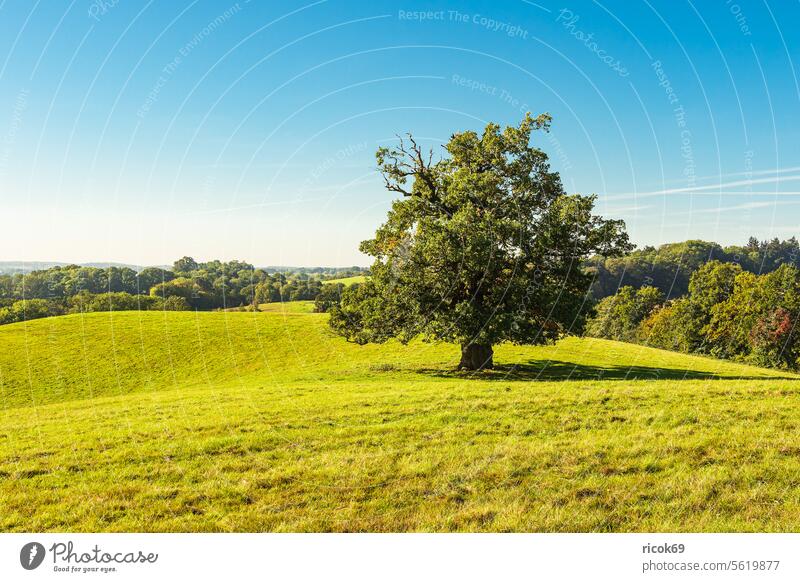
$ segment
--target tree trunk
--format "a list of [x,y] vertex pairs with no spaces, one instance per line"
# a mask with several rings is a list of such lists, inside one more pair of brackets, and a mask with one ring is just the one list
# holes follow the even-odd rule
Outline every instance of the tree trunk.
[[459,369],[474,370],[489,369],[493,369],[493,351],[492,346],[479,344],[462,345],[462,351],[461,360],[459,365]]

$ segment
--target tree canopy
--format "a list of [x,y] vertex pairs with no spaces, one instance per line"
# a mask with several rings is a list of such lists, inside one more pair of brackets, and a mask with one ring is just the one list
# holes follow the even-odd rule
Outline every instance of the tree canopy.
[[341,304],[331,310],[331,327],[348,339],[359,343],[382,342],[394,337],[406,342],[415,337],[456,342],[463,348],[460,367],[473,370],[492,366],[492,345],[505,341],[531,345],[553,341],[568,332],[581,332],[590,309],[587,292],[593,279],[582,267],[590,255],[615,256],[631,249],[622,220],[605,220],[592,213],[595,197],[565,194],[559,175],[551,170],[546,153],[530,144],[533,131],[549,131],[550,115],[527,115],[518,126],[502,127],[490,122],[481,134],[469,130],[454,134],[445,147],[445,156],[435,161],[432,151],[425,152],[410,134],[394,148],[379,148],[375,157],[388,190],[399,195],[374,238],[361,243],[361,251],[375,258],[370,278],[361,286],[343,291]]
[[598,299],[615,294],[622,286],[630,285],[634,287],[653,286],[661,290],[667,298],[675,298],[689,293],[689,282],[692,274],[709,261],[715,260],[739,265],[743,269],[752,273],[761,274],[772,272],[784,264],[797,264],[800,257],[800,245],[795,236],[783,241],[776,239],[760,241],[751,236],[745,246],[731,246],[723,247],[717,243],[698,240],[662,244],[658,247],[648,246],[636,250],[623,257],[593,257],[587,266],[596,278],[592,288],[594,296]]

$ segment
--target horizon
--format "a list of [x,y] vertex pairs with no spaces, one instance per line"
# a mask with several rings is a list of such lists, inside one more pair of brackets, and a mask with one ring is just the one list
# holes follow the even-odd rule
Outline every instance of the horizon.
[[[182,255],[170,261],[166,261],[158,264],[95,259],[82,261],[44,260],[30,260],[0,259],[0,267],[12,265],[35,265],[42,264],[62,266],[76,265],[81,266],[107,266],[128,267],[142,269],[151,267],[158,268],[171,269],[175,261],[187,255]],[[240,261],[250,264],[255,268],[272,270],[285,269],[346,269],[350,268],[369,269],[374,261],[367,261],[363,264],[342,264],[338,265],[324,264],[278,264],[253,262],[244,257],[191,257],[201,264],[214,261],[228,262],[233,261]],[[726,244],[716,241],[695,238],[676,241],[668,241],[654,245],[636,245],[626,255],[652,247],[656,249],[669,245],[675,245],[693,241],[697,241],[716,244],[723,249],[747,246],[748,241]],[[797,238],[796,234],[784,238],[774,237],[770,239],[758,239],[761,243],[766,243],[776,239],[782,242]]]
[[568,193],[597,194],[596,213],[625,220],[630,237],[640,247],[693,238],[738,245],[745,236],[785,239],[795,234],[800,220],[800,152],[783,144],[796,143],[800,130],[794,120],[800,85],[791,55],[797,53],[800,32],[776,24],[793,18],[791,6],[749,6],[735,13],[729,4],[694,6],[577,2],[569,9],[552,3],[437,2],[434,6],[399,5],[384,1],[362,4],[323,0],[272,5],[250,3],[137,6],[124,3],[0,4],[0,45],[7,57],[0,62],[0,182],[6,220],[0,232],[1,260],[51,261],[55,250],[69,263],[97,262],[99,256],[130,264],[166,264],[174,253],[202,257],[248,257],[252,264],[367,266],[372,261],[357,250],[383,221],[394,197],[386,191],[375,167],[374,151],[409,131],[437,152],[453,131],[481,130],[487,121],[516,125],[527,110],[553,114],[552,131],[533,142],[548,154]]
[[[67,266],[71,265],[84,266],[106,265],[122,267],[141,268],[139,269],[152,267],[157,268],[171,269],[173,265],[174,261],[157,264],[135,263],[131,263],[116,261],[94,260],[76,262],[72,261],[50,260],[38,260],[34,261],[14,260],[5,260],[0,260],[0,267],[11,265],[28,265],[51,264],[59,266]],[[200,258],[192,257],[200,263],[205,263],[217,260],[222,262],[237,261],[245,262],[252,265],[257,269],[313,269],[317,268],[326,269],[342,269],[355,268],[364,269],[369,268],[369,265],[364,266],[360,265],[323,265],[319,264],[311,265],[293,265],[259,264],[253,263],[243,258],[227,258],[223,259],[217,258]]]

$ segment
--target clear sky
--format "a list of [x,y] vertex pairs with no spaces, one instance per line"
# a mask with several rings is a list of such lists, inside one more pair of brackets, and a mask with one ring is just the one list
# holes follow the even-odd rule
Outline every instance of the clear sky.
[[553,114],[553,131],[534,143],[549,153],[569,192],[598,193],[600,214],[625,219],[633,242],[642,245],[696,238],[743,244],[749,236],[787,238],[800,233],[800,2],[767,0],[554,2],[517,0],[476,2],[280,1],[0,0],[0,260],[111,261],[164,265],[185,254],[201,260],[240,258],[259,265],[368,265],[356,246],[382,222],[391,200],[375,170],[374,149],[409,131],[437,150],[453,131],[481,128],[486,122],[517,123],[527,110]]

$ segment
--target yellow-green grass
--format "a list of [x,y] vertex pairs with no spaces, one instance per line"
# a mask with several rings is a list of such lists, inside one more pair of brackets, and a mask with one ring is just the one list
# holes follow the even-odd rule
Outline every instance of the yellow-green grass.
[[324,314],[143,312],[65,316],[0,327],[0,531],[642,531],[797,531],[800,527],[800,382],[789,374],[603,340],[569,339],[551,347],[500,346],[496,351],[497,371],[475,374],[452,372],[459,349],[445,344],[354,346],[331,334]]
[[315,301],[292,301],[290,302],[278,302],[259,304],[259,311],[269,313],[294,314],[298,314],[313,313]]
[[347,286],[358,283],[362,283],[366,281],[366,276],[362,275],[358,276],[353,276],[341,278],[327,280],[323,281],[323,284],[335,284],[339,283],[343,284]]
[[[281,302],[263,303],[258,305],[258,311],[270,313],[279,313],[283,314],[314,313],[315,301],[304,300],[302,301],[293,301]],[[252,312],[253,308],[251,304],[245,306],[241,306],[222,309],[221,311],[230,312]]]

